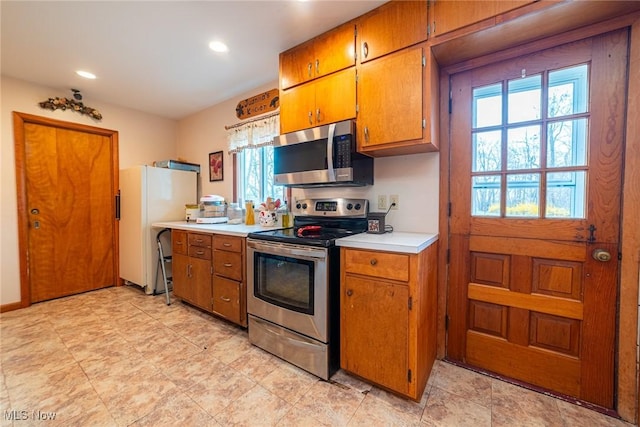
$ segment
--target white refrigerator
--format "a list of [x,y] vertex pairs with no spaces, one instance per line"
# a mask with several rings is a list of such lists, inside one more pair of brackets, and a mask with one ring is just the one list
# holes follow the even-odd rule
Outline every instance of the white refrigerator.
[[[157,235],[161,230],[150,225],[156,222],[185,220],[185,204],[197,204],[197,180],[198,176],[196,172],[148,166],[136,166],[131,168],[121,169],[119,177],[120,191],[119,254],[120,277],[127,283],[139,285],[148,294],[153,294],[155,285],[158,256]],[[168,235],[163,241],[164,256],[171,253],[170,239]],[[161,273],[156,287],[159,292],[164,291]]]

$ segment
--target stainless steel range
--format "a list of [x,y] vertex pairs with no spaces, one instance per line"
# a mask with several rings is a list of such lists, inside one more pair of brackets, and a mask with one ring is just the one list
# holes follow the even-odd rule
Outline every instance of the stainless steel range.
[[368,201],[364,199],[309,199],[297,201],[292,208],[295,227],[264,232],[250,233],[247,240],[248,264],[248,287],[249,341],[255,345],[326,380],[339,368],[339,249],[335,244],[335,239],[366,231],[367,223]]

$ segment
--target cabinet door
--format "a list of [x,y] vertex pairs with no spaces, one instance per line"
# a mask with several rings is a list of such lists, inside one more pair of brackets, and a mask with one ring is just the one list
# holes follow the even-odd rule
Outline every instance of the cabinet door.
[[424,82],[422,65],[424,48],[420,45],[362,64],[359,70],[358,83],[358,100],[359,108],[357,121],[358,143],[359,149],[366,152],[368,148],[375,148],[379,145],[411,140],[423,139],[423,119],[427,119],[423,113],[423,104]]
[[427,1],[391,1],[372,11],[360,18],[357,23],[358,31],[358,45],[360,56],[360,62],[363,63],[426,40],[427,36],[428,17],[427,12]]
[[408,298],[409,294],[407,285],[368,279],[361,276],[346,275],[341,286],[341,367],[346,370],[403,394],[407,394],[409,389],[408,374]]
[[346,23],[284,52],[279,55],[280,90],[284,90],[305,82],[312,80],[355,65],[355,26],[351,23]]
[[313,127],[315,123],[314,110],[315,112],[315,85],[311,82],[285,90],[280,91],[280,133],[286,133],[308,128]]
[[212,308],[212,274],[211,261],[197,258],[190,258],[189,262],[191,266],[190,271],[190,285],[193,291],[193,304],[211,312]]
[[329,74],[355,65],[355,26],[351,23],[347,23],[331,30],[314,39],[315,43],[314,45],[315,53],[315,61],[313,65],[316,77],[325,76]]
[[174,252],[172,256],[172,269],[173,291],[175,297],[191,302],[193,301],[193,293],[190,284],[189,271],[190,267],[189,262],[189,257],[185,255]]
[[313,79],[315,77],[314,70],[315,55],[314,54],[314,41],[310,40],[306,42],[279,54],[279,60],[280,89],[283,90]]
[[356,117],[356,77],[355,66],[319,79],[314,82],[316,93],[316,108],[315,113],[316,125],[322,125],[354,118]]
[[214,312],[231,321],[238,324],[246,325],[246,320],[242,321],[242,316],[245,310],[241,310],[241,288],[242,284],[239,282],[231,280],[215,275],[213,279],[213,310]]
[[172,254],[187,254],[187,232],[178,230],[172,230]]
[[503,0],[499,1],[469,0],[450,1],[446,0],[436,0],[433,4],[432,15],[433,35],[436,37],[457,29],[467,26],[527,4],[536,0]]

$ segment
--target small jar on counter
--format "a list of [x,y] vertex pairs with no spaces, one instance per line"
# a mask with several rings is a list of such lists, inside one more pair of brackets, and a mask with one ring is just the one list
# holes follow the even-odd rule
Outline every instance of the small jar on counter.
[[244,213],[243,209],[239,207],[238,203],[231,203],[228,208],[227,210],[227,214],[229,221],[229,222],[240,223],[244,221]]

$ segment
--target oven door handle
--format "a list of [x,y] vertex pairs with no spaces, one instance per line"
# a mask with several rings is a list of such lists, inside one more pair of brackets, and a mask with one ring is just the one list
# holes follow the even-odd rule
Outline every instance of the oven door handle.
[[324,259],[327,257],[326,250],[314,248],[307,248],[299,246],[294,246],[276,243],[271,243],[248,241],[247,243],[248,247],[253,248],[256,252],[260,252],[280,256],[290,256],[310,260]]

